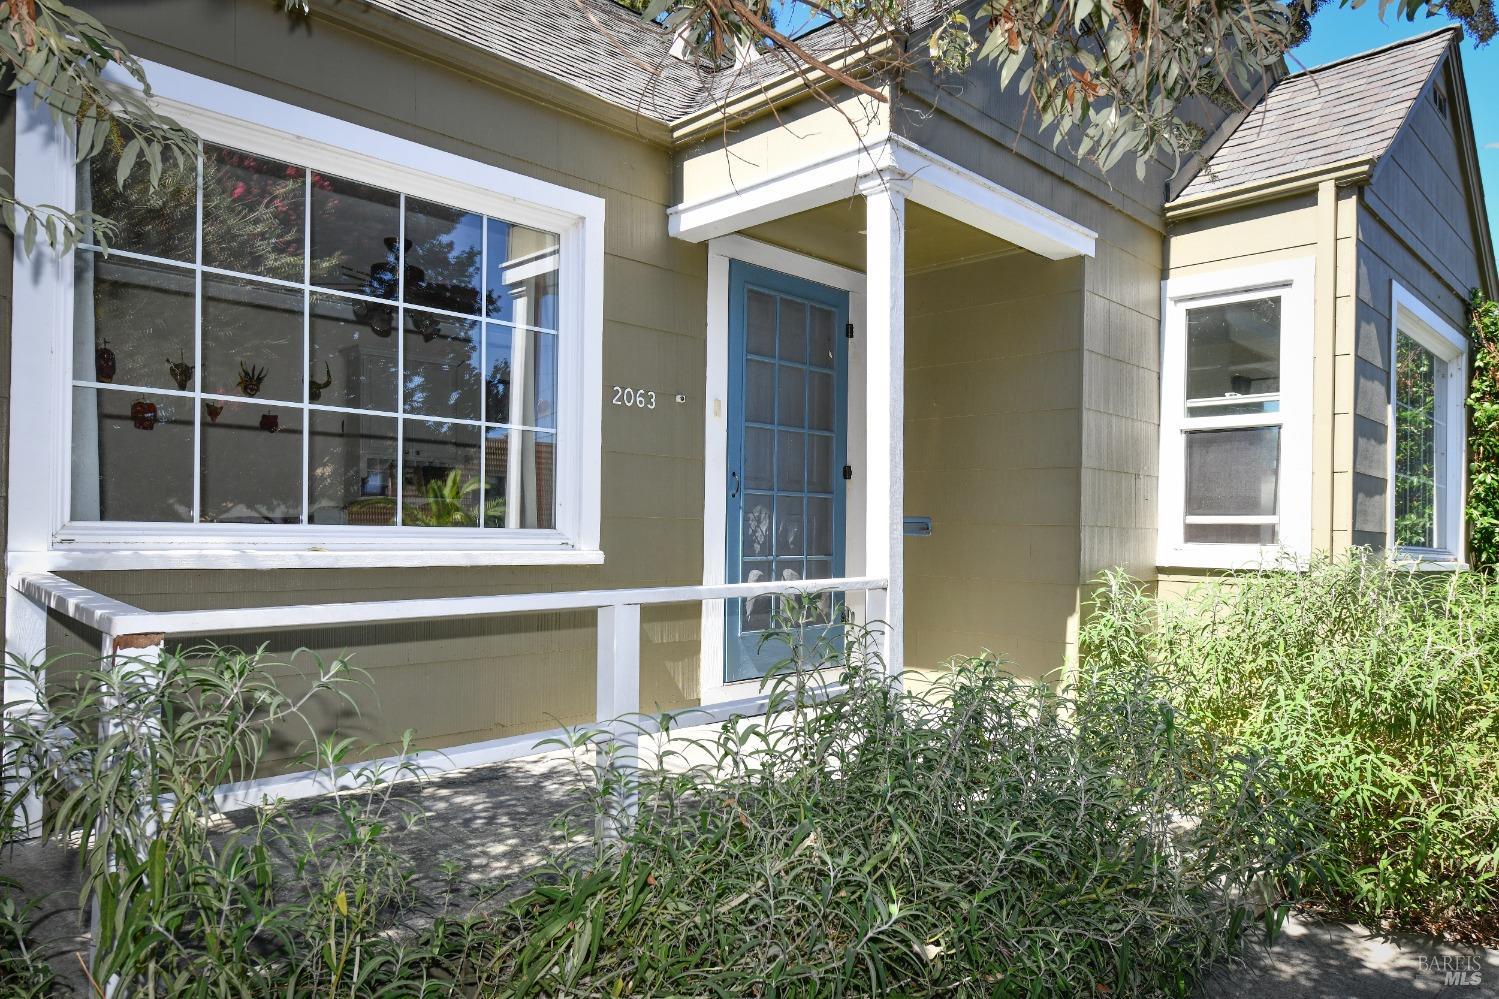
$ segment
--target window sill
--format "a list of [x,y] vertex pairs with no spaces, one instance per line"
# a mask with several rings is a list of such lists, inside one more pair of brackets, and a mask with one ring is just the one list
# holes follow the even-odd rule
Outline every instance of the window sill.
[[1427,572],[1455,572],[1468,570],[1471,566],[1451,552],[1427,549],[1402,549],[1396,549],[1392,560],[1396,566],[1410,571]]
[[1305,556],[1288,548],[1247,545],[1183,545],[1164,549],[1157,553],[1156,568],[1165,572],[1174,569],[1205,569],[1229,571],[1289,570],[1298,571],[1304,568]]
[[7,571],[49,571],[223,569],[271,570],[275,569],[469,567],[599,565],[605,563],[604,551],[567,548],[521,549],[356,549],[332,550],[316,547],[300,549],[131,549],[91,547],[40,552],[11,552],[7,557]]

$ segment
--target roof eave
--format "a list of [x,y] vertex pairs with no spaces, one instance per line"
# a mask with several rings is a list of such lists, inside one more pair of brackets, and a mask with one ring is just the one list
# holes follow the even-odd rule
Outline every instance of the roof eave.
[[[675,145],[682,145],[732,126],[736,126],[823,90],[844,85],[819,69],[788,67],[786,71],[762,83],[728,95],[723,99],[673,121],[669,127],[670,140]],[[831,68],[859,79],[869,79],[878,73],[882,57],[896,43],[893,35],[886,33],[847,48],[823,61]]]
[[1366,155],[1304,170],[1263,179],[1193,196],[1179,198],[1165,206],[1164,213],[1168,223],[1257,203],[1280,199],[1313,190],[1328,179],[1341,186],[1357,185],[1367,183],[1378,160],[1378,156]]

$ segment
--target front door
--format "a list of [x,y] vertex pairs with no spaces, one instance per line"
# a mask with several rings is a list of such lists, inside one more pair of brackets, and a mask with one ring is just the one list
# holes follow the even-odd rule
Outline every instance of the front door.
[[[734,260],[730,266],[729,329],[727,568],[729,582],[833,578],[843,575],[845,496],[848,292]],[[766,597],[726,601],[725,682],[756,679],[788,657],[786,644],[765,637],[777,620],[778,600]]]

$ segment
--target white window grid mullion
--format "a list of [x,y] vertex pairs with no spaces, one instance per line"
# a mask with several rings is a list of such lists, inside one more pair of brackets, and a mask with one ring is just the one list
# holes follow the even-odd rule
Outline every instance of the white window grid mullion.
[[192,506],[190,522],[195,525],[202,523],[202,481],[205,469],[202,420],[203,412],[203,322],[203,256],[204,181],[206,170],[206,154],[204,142],[200,139],[197,144],[195,207],[195,243],[193,273],[194,287],[194,328],[193,335],[194,357],[193,417]]
[[479,504],[476,522],[481,529],[486,526],[487,512],[487,470],[488,431],[485,423],[488,417],[487,408],[487,335],[488,327],[487,306],[489,219],[485,214],[481,219],[481,230],[480,235],[481,253],[480,295],[478,304],[479,318],[479,334],[478,357],[480,409],[479,448]]
[[1259,414],[1239,414],[1204,417],[1182,417],[1179,421],[1179,427],[1184,432],[1208,430],[1278,428],[1284,426],[1286,421],[1282,412]]
[[406,429],[405,396],[404,388],[406,375],[404,363],[405,329],[404,277],[406,268],[405,228],[406,212],[406,195],[401,191],[398,195],[398,231],[396,243],[396,255],[397,285],[395,327],[396,347],[397,410],[395,450],[395,476],[392,485],[394,504],[394,526],[402,526],[404,501],[404,445]]
[[1206,525],[1264,525],[1277,524],[1281,521],[1279,514],[1261,515],[1232,515],[1224,514],[1194,515],[1188,514],[1183,517],[1183,522],[1187,524]]
[[312,170],[304,167],[304,285],[302,293],[303,329],[302,373],[303,377],[301,414],[302,420],[301,451],[301,523],[310,524],[310,499],[311,471],[309,466],[310,454],[310,439],[312,431],[310,405],[311,358],[310,351],[311,254],[312,200]]

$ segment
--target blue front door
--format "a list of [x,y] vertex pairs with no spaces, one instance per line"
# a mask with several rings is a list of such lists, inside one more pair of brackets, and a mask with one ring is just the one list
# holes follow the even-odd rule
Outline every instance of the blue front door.
[[[727,582],[836,578],[843,574],[845,496],[848,292],[734,260],[730,269],[727,525]],[[771,597],[726,601],[725,682],[758,678],[789,656],[785,643],[765,637],[776,621],[780,603]]]

